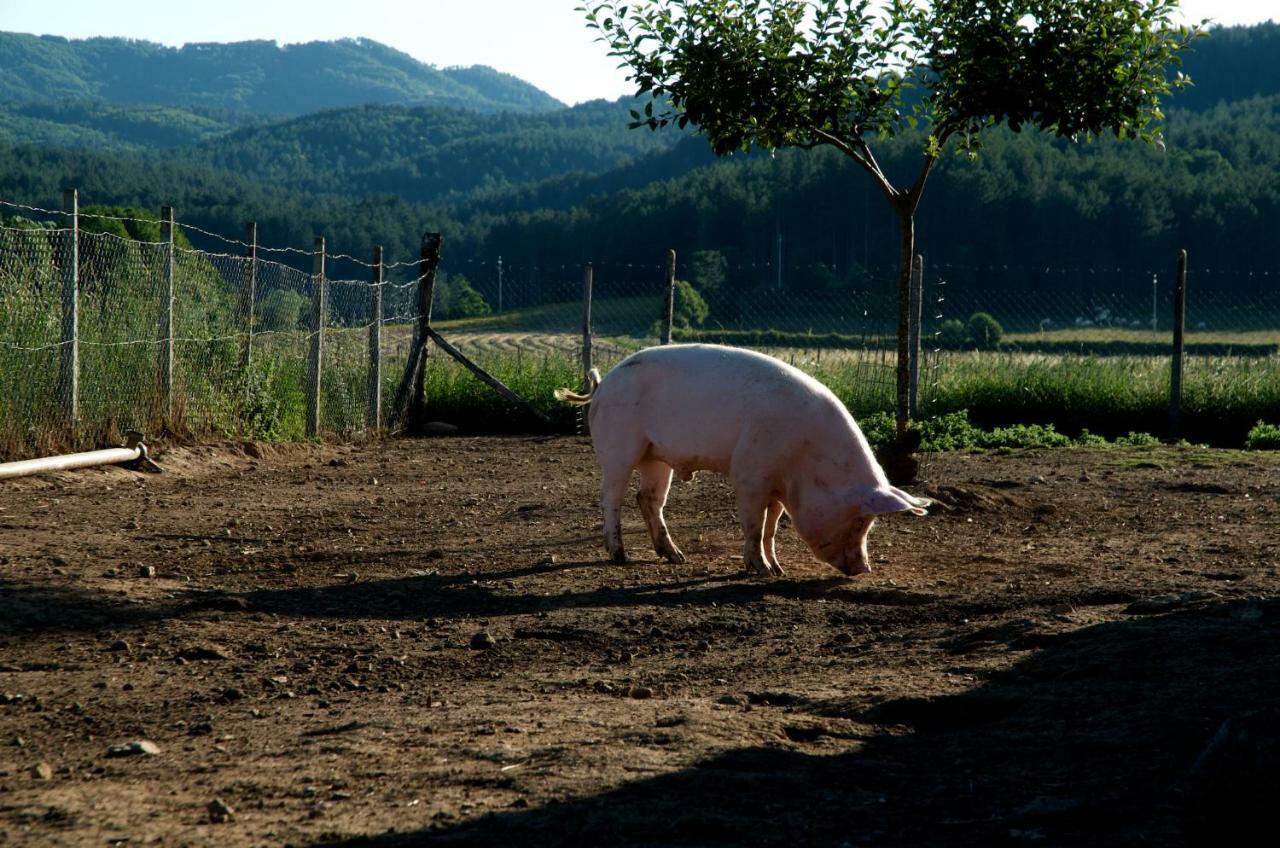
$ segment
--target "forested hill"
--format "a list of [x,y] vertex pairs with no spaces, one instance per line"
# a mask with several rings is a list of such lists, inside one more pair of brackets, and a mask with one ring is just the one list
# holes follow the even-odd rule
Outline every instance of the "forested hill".
[[412,201],[427,202],[479,188],[495,189],[540,181],[568,174],[598,174],[619,168],[676,144],[682,134],[631,131],[627,128],[629,104],[595,101],[557,112],[537,115],[484,114],[454,109],[373,106],[321,112],[278,123],[247,128],[206,143],[189,152],[189,156],[208,165],[290,186],[292,190],[357,196],[370,193],[395,194]]
[[[361,255],[373,244],[384,244],[394,256],[412,255],[424,229],[448,234],[447,261],[487,268],[501,255],[511,281],[530,269],[571,267],[583,261],[630,266],[671,247],[684,258],[699,250],[718,250],[741,277],[733,285],[758,285],[784,239],[786,279],[813,286],[860,279],[897,264],[894,218],[866,175],[832,149],[713,158],[704,139],[674,131],[626,130],[629,102],[621,99],[536,114],[393,105],[351,107],[268,121],[235,110],[72,103],[0,104],[0,198],[55,209],[63,186],[80,186],[84,201],[154,210],[171,203],[185,222],[230,235],[255,219],[263,244],[305,246],[322,234],[337,251]],[[992,132],[976,162],[949,155],[940,164],[919,212],[920,245],[935,267],[1151,268],[1186,247],[1199,266],[1247,283],[1276,279],[1275,221],[1280,218],[1280,25],[1216,30],[1196,44],[1184,67],[1197,84],[1168,99],[1165,148],[1107,138],[1074,145],[1035,133]],[[879,161],[898,178],[917,169],[923,138],[909,135],[877,147]],[[57,141],[59,132],[78,134],[81,140]]]
[[482,111],[544,112],[561,108],[565,105],[528,83],[485,67],[438,69],[368,38],[280,46],[270,41],[194,44],[172,48],[144,41],[115,38],[70,39],[0,31],[0,50],[5,70],[0,76],[0,102],[102,101],[110,104],[232,110],[263,115],[292,115],[371,103],[447,106]]

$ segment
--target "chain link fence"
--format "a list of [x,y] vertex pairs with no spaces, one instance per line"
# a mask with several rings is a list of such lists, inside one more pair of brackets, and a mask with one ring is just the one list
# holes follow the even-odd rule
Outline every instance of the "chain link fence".
[[[382,264],[317,249],[274,249],[176,224],[172,241],[157,220],[82,214],[76,231],[69,215],[0,201],[0,454],[13,459],[71,447],[116,443],[125,428],[180,435],[283,439],[355,436],[386,422],[412,349],[419,297],[416,259]],[[581,384],[587,362],[605,372],[629,353],[662,340],[668,296],[672,297],[671,340],[730,344],[762,350],[808,371],[830,386],[858,418],[893,416],[896,401],[897,309],[896,269],[734,267],[710,251],[676,259],[674,283],[661,250],[650,261],[593,263],[588,316],[584,267],[450,260],[447,247],[435,280],[432,325],[462,353],[569,430],[577,411],[550,401],[554,386]],[[1085,269],[927,264],[919,277],[917,388],[919,420],[968,409],[985,425],[1043,421],[1070,428],[1135,403],[1145,404],[1141,425],[1162,433],[1161,395],[1169,392],[1173,262],[1165,269]],[[1188,278],[1186,370],[1192,410],[1252,398],[1238,416],[1265,415],[1269,398],[1280,400],[1280,297],[1274,273],[1229,274],[1192,266]],[[442,418],[474,431],[513,431],[532,424],[526,412],[480,384],[465,368],[433,349],[427,371],[429,406]],[[1090,398],[1069,392],[1071,380],[1092,385]],[[322,341],[318,400],[311,371]]]

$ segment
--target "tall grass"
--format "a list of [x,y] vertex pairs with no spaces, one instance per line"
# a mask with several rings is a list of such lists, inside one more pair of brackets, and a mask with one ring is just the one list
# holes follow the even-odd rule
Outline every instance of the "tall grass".
[[[936,418],[965,411],[976,426],[988,430],[1024,425],[1045,425],[1072,437],[1085,432],[1117,439],[1134,432],[1167,434],[1169,361],[1145,357],[1091,358],[990,353],[948,353],[925,365],[922,375],[921,418]],[[1280,421],[1280,358],[1238,360],[1225,358],[1189,358],[1184,379],[1181,437],[1222,447],[1240,447],[1257,421]],[[893,359],[878,352],[772,350],[773,354],[812,374],[831,388],[858,418],[892,414],[895,392]],[[456,364],[433,354],[428,383],[431,415],[475,431],[500,432],[529,428],[529,416],[500,398]],[[519,358],[507,352],[481,357],[484,366],[551,417],[565,431],[576,426],[575,410],[553,401],[551,394],[555,387],[580,385],[579,364],[570,354],[552,350]]]

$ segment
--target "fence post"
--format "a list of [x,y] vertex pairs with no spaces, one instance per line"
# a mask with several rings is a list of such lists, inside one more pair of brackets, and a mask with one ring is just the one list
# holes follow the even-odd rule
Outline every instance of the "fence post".
[[160,307],[159,333],[160,351],[159,374],[162,411],[167,424],[173,424],[174,383],[173,375],[174,361],[174,314],[175,292],[174,288],[175,248],[174,209],[170,206],[163,206],[161,210],[161,238],[165,248],[163,292]]
[[316,438],[320,433],[321,389],[324,339],[327,314],[327,284],[325,278],[325,241],[323,237],[317,237],[314,244],[312,286],[311,342],[308,366],[306,426],[306,438]]
[[256,302],[257,240],[257,222],[251,222],[246,225],[246,256],[248,263],[247,285],[242,291],[241,312],[243,316],[245,334],[241,357],[241,368],[246,376],[245,384],[247,394],[249,385],[247,377],[252,360],[254,324],[254,313]]
[[427,343],[430,336],[436,277],[442,246],[442,235],[438,233],[425,233],[421,243],[420,252],[418,298],[419,324],[418,329],[422,342],[420,361],[421,366],[415,376],[413,404],[410,416],[411,428],[418,431],[426,421],[426,407],[427,399],[426,388],[428,347]]
[[383,283],[384,279],[383,250],[382,246],[374,246],[373,251],[373,262],[371,288],[371,319],[368,342],[369,348],[369,362],[367,396],[367,412],[366,417],[367,427],[375,432],[381,429],[381,360],[383,305]]
[[587,263],[584,268],[583,279],[583,324],[582,363],[585,385],[587,375],[592,367],[592,321],[591,314],[592,306],[593,268],[591,263]]
[[1174,293],[1173,326],[1173,345],[1169,405],[1169,433],[1172,438],[1178,437],[1180,428],[1184,356],[1185,315],[1187,264],[1187,251],[1183,249],[1179,252]]
[[910,308],[911,318],[909,330],[909,382],[908,415],[911,419],[917,418],[918,404],[919,376],[921,346],[924,260],[922,255],[916,255],[912,287],[910,293]]
[[497,259],[497,313],[500,314],[503,312],[503,260],[500,254]]
[[674,310],[674,301],[676,266],[676,251],[672,249],[667,251],[665,299],[664,303],[661,336],[661,345],[671,344]]
[[79,349],[78,326],[79,262],[78,239],[79,235],[78,188],[64,189],[63,200],[63,210],[66,215],[70,241],[69,256],[62,269],[61,324],[61,349],[59,382],[60,406],[69,431],[74,432],[79,420]]

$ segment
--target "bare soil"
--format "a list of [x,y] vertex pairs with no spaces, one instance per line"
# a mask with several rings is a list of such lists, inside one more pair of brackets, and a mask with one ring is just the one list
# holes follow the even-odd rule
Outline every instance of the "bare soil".
[[1224,845],[1271,817],[1280,771],[1280,456],[1182,449],[1067,451],[929,457],[918,492],[944,501],[928,517],[893,516],[872,531],[873,573],[850,580],[813,559],[789,528],[779,534],[786,579],[744,577],[731,493],[722,478],[675,485],[667,517],[689,564],[658,563],[634,508],[624,514],[631,565],[606,565],[599,535],[596,465],[585,438],[451,438],[338,447],[239,445],[171,449],[159,457],[163,475],[103,468],[0,483],[0,843],[16,845],[596,845]]

